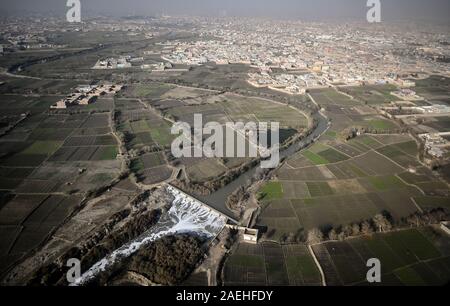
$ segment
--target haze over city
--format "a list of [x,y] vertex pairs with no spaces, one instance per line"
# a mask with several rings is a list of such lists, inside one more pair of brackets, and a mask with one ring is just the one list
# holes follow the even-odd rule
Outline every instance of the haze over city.
[[[317,20],[353,19],[358,20],[364,19],[367,9],[365,0],[281,0],[277,1],[265,0],[193,0],[189,1],[181,0],[131,0],[127,1],[117,0],[93,0],[85,1],[81,0],[83,11],[87,13],[121,16],[132,15],[154,15],[158,14],[204,16],[243,16]],[[427,1],[417,0],[381,0],[383,20],[422,20],[448,22],[448,12],[450,12],[450,2],[446,0],[431,0]],[[50,12],[58,13],[66,10],[66,0],[41,0],[37,1],[25,0],[18,0],[14,1],[2,0],[0,4],[1,13]]]

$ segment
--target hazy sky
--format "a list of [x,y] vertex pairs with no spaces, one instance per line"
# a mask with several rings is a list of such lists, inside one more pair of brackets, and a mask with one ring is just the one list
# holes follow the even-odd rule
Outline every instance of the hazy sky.
[[[249,16],[300,19],[364,19],[367,11],[366,4],[367,0],[81,0],[83,12],[103,13],[107,15],[150,15],[155,14],[190,15],[202,16],[206,15],[219,16],[223,15],[232,16]],[[382,8],[382,19],[387,20],[400,19],[449,21],[450,5],[450,0],[381,0]],[[0,0],[0,10],[4,16],[11,13],[30,12],[50,12],[64,13],[67,0]]]

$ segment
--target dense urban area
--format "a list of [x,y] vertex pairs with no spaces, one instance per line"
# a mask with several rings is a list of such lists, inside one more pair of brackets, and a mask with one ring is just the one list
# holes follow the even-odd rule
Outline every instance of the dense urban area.
[[[448,25],[402,22],[376,24],[352,22],[306,22],[285,20],[159,16],[155,17],[93,18],[71,24],[57,17],[4,17],[0,21],[0,274],[1,285],[141,285],[342,286],[370,285],[366,277],[368,258],[379,258],[382,265],[382,285],[444,285],[450,282],[450,34]],[[173,123],[194,121],[194,114],[202,114],[204,122],[280,122],[281,162],[276,169],[261,169],[261,158],[239,157],[175,157],[171,151]],[[80,259],[83,274],[73,282],[67,281],[68,259]]]

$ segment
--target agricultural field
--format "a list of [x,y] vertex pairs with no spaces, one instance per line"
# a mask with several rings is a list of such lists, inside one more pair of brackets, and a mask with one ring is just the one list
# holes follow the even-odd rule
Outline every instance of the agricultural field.
[[237,122],[241,121],[246,122],[250,121],[257,122],[272,122],[270,121],[280,122],[280,128],[292,128],[298,130],[302,130],[308,126],[307,118],[300,112],[285,105],[280,105],[275,102],[258,98],[250,98],[232,94],[225,94],[219,96],[217,100],[199,105],[193,105],[179,106],[164,110],[168,115],[181,121],[192,123],[194,113],[202,113],[204,117],[204,122],[215,121],[223,124],[226,122]]
[[3,115],[21,116],[22,120],[0,138],[0,189],[1,193],[0,218],[0,231],[3,238],[0,247],[0,274],[39,247],[76,211],[83,199],[88,193],[103,187],[116,179],[120,174],[120,162],[116,160],[118,149],[117,141],[111,136],[110,113],[99,113],[71,108],[66,110],[50,111],[50,106],[67,94],[80,83],[72,81],[40,80],[35,79],[6,79],[6,86],[1,87],[1,99],[0,108]]
[[78,196],[36,195],[17,195],[1,208],[0,213],[0,232],[2,236],[2,241],[0,245],[0,275],[19,260],[27,253],[41,245],[62,222],[67,219],[80,203],[82,199]]
[[271,200],[284,197],[283,196],[283,190],[282,186],[280,182],[268,182],[264,187],[260,189],[258,196],[259,199]]
[[[318,90],[310,90],[310,95],[314,98],[315,102],[322,106],[326,108],[328,107],[332,108],[337,106],[338,107],[346,106],[347,107],[356,106],[360,105],[360,101],[356,101],[345,95],[339,93],[333,89],[322,89]],[[345,109],[341,108],[341,111],[345,112]]]
[[[250,98],[230,93],[224,94],[218,91],[178,86],[162,83],[149,83],[128,87],[115,102],[116,109],[120,111],[119,116],[118,130],[125,135],[128,150],[141,150],[146,147],[156,147],[160,150],[168,149],[175,136],[170,134],[171,121],[183,121],[193,125],[194,114],[202,114],[204,123],[214,121],[223,124],[227,122],[249,121],[256,122],[279,121],[282,129],[280,137],[285,140],[297,132],[302,132],[307,128],[309,123],[307,117],[302,113],[286,105],[280,105],[273,101],[257,98]],[[190,180],[201,183],[221,176],[231,169],[238,167],[250,160],[246,158],[239,158],[207,159],[195,158],[197,159],[180,159],[179,162],[186,167],[186,173]],[[136,161],[133,166],[139,171],[143,171],[142,165]],[[247,149],[249,145],[247,140],[245,139]],[[165,119],[160,118],[160,113]]]
[[150,153],[141,156],[131,161],[131,169],[136,175],[139,180],[146,184],[154,184],[169,179],[171,176],[173,171],[168,166],[164,154],[160,152]]
[[278,286],[286,285],[297,286],[317,286],[321,284],[321,279],[320,274],[307,247],[303,245],[289,245],[283,246],[273,243],[266,243],[255,245],[240,243],[237,248],[225,262],[223,274],[225,285],[232,286],[263,286],[267,285]]
[[423,97],[428,101],[434,103],[442,104],[443,103],[449,105],[450,85],[450,78],[435,75],[425,79],[421,80],[415,80],[416,85],[414,89],[417,93],[419,95]]
[[366,275],[367,271],[366,263],[369,258],[380,258],[382,272],[381,285],[405,285],[409,286],[442,285],[447,284],[450,279],[450,244],[443,231],[436,228],[427,227],[418,229],[405,230],[384,234],[376,234],[369,237],[357,238],[339,242],[328,242],[312,246],[314,251],[324,271],[327,285],[367,285]]
[[207,158],[203,159],[197,163],[191,165],[186,168],[186,172],[190,179],[196,182],[202,182],[210,180],[214,178],[219,177],[225,173],[229,169],[222,163],[221,163],[219,159],[214,159]]
[[383,104],[398,100],[399,99],[389,93],[398,90],[394,85],[371,85],[369,86],[347,87],[340,87],[339,90],[351,96],[356,100],[364,104],[372,105],[376,105]]
[[330,147],[318,143],[314,145],[309,149],[302,152],[302,155],[308,159],[311,162],[316,165],[322,165],[331,163],[335,163],[349,159],[348,156]]
[[123,100],[118,100],[120,104],[116,102],[116,107],[119,111],[119,121],[117,125],[118,130],[126,136],[125,138],[128,149],[141,149],[146,146],[162,148],[170,147],[171,143],[175,136],[171,134],[171,124],[157,115],[153,110],[146,108],[140,103],[135,101],[131,101],[132,108]]
[[398,125],[390,120],[384,119],[380,117],[375,117],[367,120],[364,120],[359,122],[355,122],[355,125],[360,126],[370,131],[376,131],[379,133],[388,132],[398,130]]
[[134,97],[144,99],[158,99],[167,92],[174,88],[174,86],[165,84],[161,84],[155,83],[157,84],[141,84],[133,86],[129,86],[122,94],[123,97]]
[[[258,219],[258,225],[266,226],[271,234],[267,239],[283,242],[286,237],[294,235],[300,231],[307,231],[313,228],[328,229],[332,227],[354,223],[373,218],[377,214],[387,210],[396,221],[421,209],[448,207],[449,187],[418,161],[419,150],[416,141],[408,134],[363,134],[346,141],[339,137],[343,130],[336,130],[341,124],[341,129],[356,126],[362,121],[369,122],[377,122],[377,128],[385,128],[377,115],[359,116],[347,115],[353,107],[350,101],[338,102],[349,98],[345,96],[333,100],[332,96],[341,95],[335,92],[331,95],[332,88],[323,91],[319,90],[312,91],[311,95],[316,98],[328,99],[328,103],[324,103],[326,111],[332,122],[331,130],[310,147],[290,157],[275,173],[275,178],[258,190],[258,197],[262,210]],[[337,103],[338,108],[329,107],[333,103]],[[349,121],[343,121],[341,116],[346,116]],[[382,119],[383,124],[387,122],[391,124],[387,119]]]

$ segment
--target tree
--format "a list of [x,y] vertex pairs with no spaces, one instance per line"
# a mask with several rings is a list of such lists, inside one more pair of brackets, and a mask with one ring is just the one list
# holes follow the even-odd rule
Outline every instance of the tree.
[[371,225],[368,221],[364,221],[363,223],[362,221],[361,228],[361,234],[365,235],[369,235],[373,233],[373,229]]
[[333,228],[328,234],[328,239],[331,240],[338,240],[338,235],[337,231]]
[[351,230],[351,234],[352,236],[356,236],[360,235],[361,232],[360,225],[355,223],[355,224],[352,225]]
[[316,244],[321,243],[324,239],[323,233],[318,228],[314,228],[308,232],[307,239],[308,244]]
[[390,230],[391,228],[392,230],[392,225],[390,222],[385,216],[381,214],[377,214],[373,219],[374,224],[376,227],[377,231],[381,232],[385,232]]
[[289,243],[295,243],[296,241],[296,237],[295,233],[291,232],[290,232],[287,237],[286,242]]
[[342,232],[343,233],[345,238],[352,236],[352,232],[353,230],[351,226],[349,225],[347,225],[343,227]]

